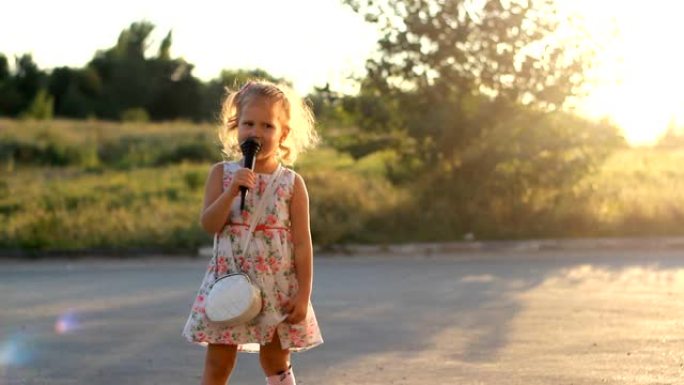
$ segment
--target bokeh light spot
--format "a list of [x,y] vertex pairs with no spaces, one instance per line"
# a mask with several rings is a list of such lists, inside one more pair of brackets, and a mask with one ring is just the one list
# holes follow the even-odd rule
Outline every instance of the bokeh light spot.
[[78,329],[80,325],[76,314],[73,310],[69,310],[64,313],[60,315],[57,319],[55,323],[55,332],[60,335],[72,332]]

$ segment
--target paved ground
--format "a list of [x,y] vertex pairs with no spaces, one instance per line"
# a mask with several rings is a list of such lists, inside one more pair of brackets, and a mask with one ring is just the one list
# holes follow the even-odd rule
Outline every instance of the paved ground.
[[[314,302],[326,342],[320,348],[293,356],[299,384],[431,384],[684,384],[684,251],[506,251],[498,250],[415,257],[379,256],[317,257]],[[0,262],[0,384],[92,384],[105,385],[138,384],[198,384],[205,350],[184,341],[179,335],[207,260],[149,258],[139,261],[76,261]],[[255,355],[242,355],[231,384],[264,384]]]

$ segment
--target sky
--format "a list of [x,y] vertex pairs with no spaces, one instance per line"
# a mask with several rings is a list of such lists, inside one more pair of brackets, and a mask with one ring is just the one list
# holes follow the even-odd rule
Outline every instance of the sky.
[[0,51],[8,56],[29,52],[41,69],[63,66],[81,67],[89,61],[98,49],[105,49],[115,45],[119,33],[133,22],[147,20],[155,25],[152,46],[154,51],[169,30],[173,31],[172,57],[181,57],[195,65],[194,75],[204,80],[216,78],[222,69],[246,69],[261,68],[275,76],[288,78],[300,92],[307,93],[315,86],[322,86],[329,82],[350,93],[356,89],[348,79],[352,75],[362,76],[365,61],[374,49],[377,38],[376,28],[368,24],[357,14],[337,0],[288,0],[215,1],[197,0],[189,2],[142,0],[94,1],[72,0],[21,0],[2,7],[6,10],[0,18]]
[[[350,77],[363,75],[365,61],[375,50],[379,34],[375,26],[369,24],[339,0],[276,0],[175,2],[150,0],[121,0],[114,2],[74,0],[23,0],[11,2],[0,17],[0,52],[8,56],[30,52],[42,70],[60,66],[81,67],[89,61],[97,50],[113,47],[120,32],[134,21],[148,20],[155,25],[152,46],[153,52],[169,30],[173,31],[172,57],[182,57],[195,66],[194,75],[204,80],[216,78],[222,69],[263,69],[275,76],[290,79],[299,91],[305,94],[329,82],[335,90],[353,94],[357,89]],[[672,0],[629,1],[611,0],[558,0],[563,14],[580,15],[595,44],[602,46],[598,57],[599,65],[592,72],[595,86],[577,108],[580,113],[593,118],[607,117],[622,128],[628,141],[636,146],[654,144],[672,122],[684,128],[684,74],[684,55],[680,40],[684,33],[684,24],[680,20],[684,10],[684,3]]]

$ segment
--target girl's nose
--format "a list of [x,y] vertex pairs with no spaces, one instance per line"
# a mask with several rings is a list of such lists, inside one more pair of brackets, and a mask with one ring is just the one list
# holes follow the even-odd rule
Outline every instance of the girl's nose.
[[255,137],[258,135],[257,131],[258,131],[256,127],[253,126],[246,128],[245,133],[246,133],[248,137]]

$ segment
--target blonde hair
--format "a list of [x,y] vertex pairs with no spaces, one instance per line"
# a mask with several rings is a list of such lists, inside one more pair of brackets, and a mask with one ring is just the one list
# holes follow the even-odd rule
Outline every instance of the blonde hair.
[[310,106],[291,88],[284,84],[275,84],[265,80],[257,79],[246,82],[238,91],[226,90],[226,96],[222,104],[221,113],[221,125],[218,131],[219,139],[223,146],[222,151],[230,159],[237,159],[242,155],[239,146],[237,135],[237,129],[241,112],[249,102],[262,98],[280,105],[283,114],[285,138],[280,144],[278,151],[278,158],[285,164],[292,166],[300,153],[315,146],[318,142],[319,138],[314,128],[315,120]]

